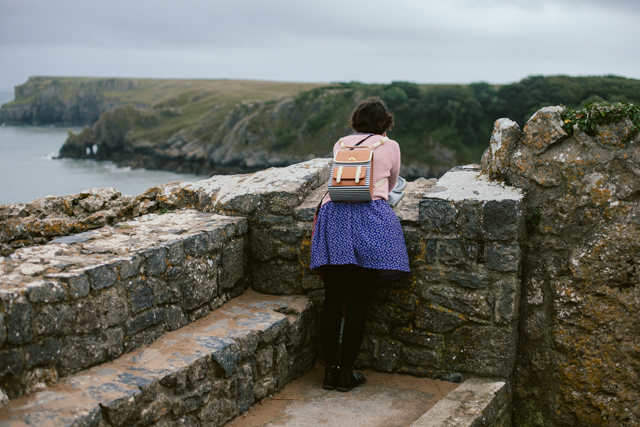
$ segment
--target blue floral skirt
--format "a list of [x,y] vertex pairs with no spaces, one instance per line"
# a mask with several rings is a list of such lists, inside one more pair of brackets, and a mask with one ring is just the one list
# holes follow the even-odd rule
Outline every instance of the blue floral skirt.
[[386,201],[381,199],[368,202],[329,202],[321,207],[315,226],[311,250],[311,269],[316,269],[324,265],[339,265],[352,264],[367,268],[379,270],[376,276],[377,281],[396,280],[410,273],[408,257],[402,229],[398,218]]

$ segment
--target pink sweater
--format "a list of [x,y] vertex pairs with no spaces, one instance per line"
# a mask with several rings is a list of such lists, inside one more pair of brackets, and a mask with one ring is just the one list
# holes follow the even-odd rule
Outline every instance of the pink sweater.
[[[373,162],[373,184],[377,183],[381,180],[386,179],[381,185],[373,190],[373,200],[383,199],[388,201],[388,194],[396,185],[398,178],[401,160],[401,157],[399,145],[396,141],[389,139],[382,145],[374,149]],[[366,134],[354,134],[342,138],[345,145],[354,145],[366,137]],[[381,135],[374,135],[369,138],[360,145],[366,146],[373,144],[384,137]],[[337,141],[333,149],[334,157],[336,152],[340,149],[340,145]],[[323,200],[322,205],[331,200],[328,193]]]

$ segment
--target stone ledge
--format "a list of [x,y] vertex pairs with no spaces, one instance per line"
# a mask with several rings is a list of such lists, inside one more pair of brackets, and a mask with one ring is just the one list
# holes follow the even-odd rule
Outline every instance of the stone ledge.
[[509,403],[509,385],[504,382],[481,378],[474,378],[467,380],[454,390],[450,392],[419,419],[410,427],[473,427],[510,426],[510,417],[508,409]]
[[44,426],[62,425],[87,426],[164,425],[197,425],[201,423],[212,426],[218,426],[248,409],[251,404],[282,389],[286,383],[308,371],[314,364],[314,354],[311,348],[315,317],[308,299],[300,296],[282,297],[267,296],[249,291],[198,321],[167,334],[149,346],[135,351],[110,362],[64,379],[55,385],[32,395],[13,400],[0,411],[0,427],[33,425]]

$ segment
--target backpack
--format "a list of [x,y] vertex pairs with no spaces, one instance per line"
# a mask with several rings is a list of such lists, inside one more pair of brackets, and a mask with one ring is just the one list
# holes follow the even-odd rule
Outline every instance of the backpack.
[[345,146],[342,138],[339,140],[340,148],[334,157],[331,175],[329,179],[329,194],[332,201],[347,201],[352,202],[371,201],[374,188],[373,181],[373,160],[375,148],[385,143],[390,138],[384,137],[374,144],[367,146],[361,146],[362,143],[373,135],[373,133],[353,146]]

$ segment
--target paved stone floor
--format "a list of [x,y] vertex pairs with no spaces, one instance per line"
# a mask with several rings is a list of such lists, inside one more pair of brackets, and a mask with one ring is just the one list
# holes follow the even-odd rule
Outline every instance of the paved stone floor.
[[365,384],[347,393],[323,390],[321,386],[324,370],[323,365],[317,364],[308,374],[287,385],[281,393],[265,399],[251,408],[244,414],[229,422],[223,427],[269,427],[273,426],[306,427],[322,426],[327,427],[399,427],[409,426],[436,403],[459,385],[437,380],[363,370],[367,380]]

